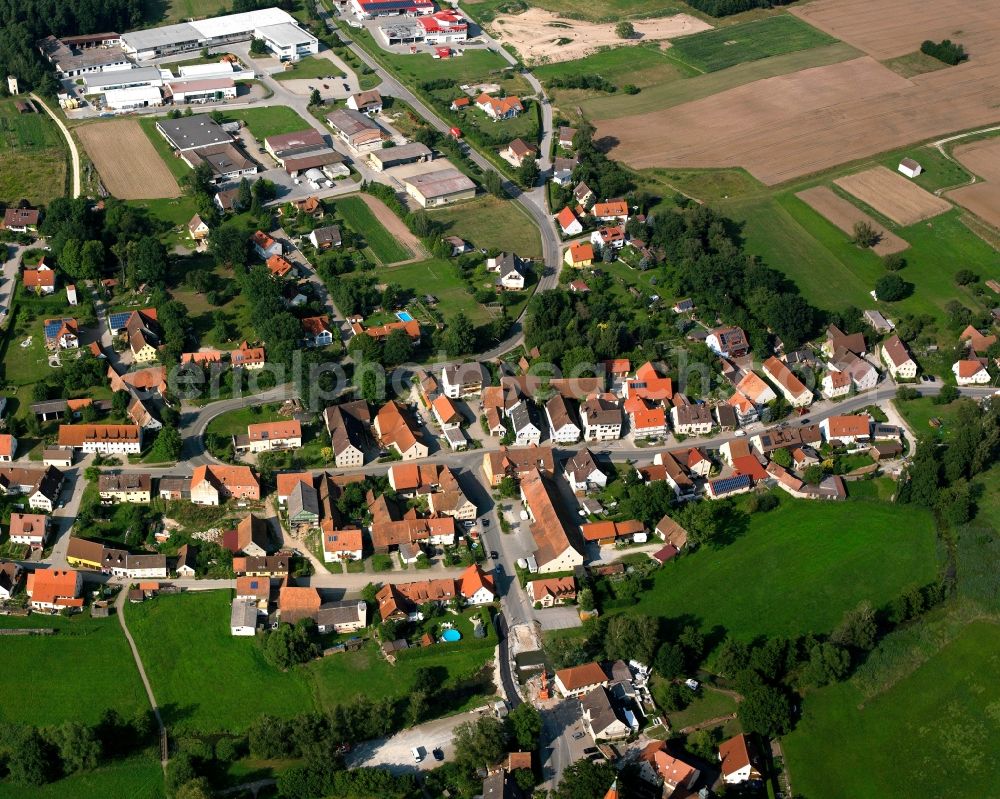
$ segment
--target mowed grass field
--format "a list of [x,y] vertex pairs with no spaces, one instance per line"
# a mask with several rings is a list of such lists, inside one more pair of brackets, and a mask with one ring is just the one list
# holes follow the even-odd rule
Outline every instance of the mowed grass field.
[[446,235],[459,236],[478,248],[489,249],[495,248],[514,252],[524,258],[540,258],[542,254],[540,234],[537,227],[515,203],[488,195],[484,195],[474,200],[427,211],[428,217],[447,225]]
[[355,232],[364,237],[366,243],[378,260],[385,264],[390,264],[411,258],[414,254],[395,239],[376,217],[362,198],[355,196],[338,199],[335,203],[335,210]]
[[[868,307],[873,304],[869,293],[885,271],[879,257],[852,244],[847,235],[789,192],[760,198],[719,202],[718,206],[725,214],[744,225],[742,233],[746,240],[748,252],[758,255],[765,264],[787,274],[809,301],[826,310],[841,310],[849,305]],[[971,308],[986,309],[969,289],[955,284],[954,273],[960,268],[968,268],[985,279],[996,272],[997,253],[963,224],[959,210],[953,210],[928,221],[905,227],[891,227],[893,231],[911,245],[902,254],[908,265],[898,274],[915,288],[911,295],[897,302],[877,304],[889,317],[904,312],[919,314],[926,313],[942,321],[946,304],[955,298]]]
[[119,761],[86,773],[73,775],[39,787],[16,786],[4,781],[0,783],[0,799],[111,799],[161,799],[166,795],[162,768],[157,755],[151,752],[148,756]]
[[910,584],[930,582],[936,573],[934,524],[930,513],[913,507],[858,501],[830,503],[783,499],[777,509],[750,517],[747,531],[720,549],[704,548],[668,564],[656,573],[653,586],[629,612],[674,618],[691,617],[706,631],[720,625],[745,641],[759,635],[791,635],[832,631],[846,611],[865,599],[880,607]]
[[438,301],[437,308],[443,315],[446,323],[461,311],[465,313],[474,324],[481,324],[490,321],[492,315],[485,307],[476,302],[466,288],[466,284],[459,275],[457,265],[445,260],[434,258],[397,267],[388,267],[379,270],[378,277],[380,282],[395,283],[413,292],[417,298],[432,294]]
[[189,19],[197,19],[214,16],[225,13],[229,6],[224,0],[143,0],[142,5],[144,18],[151,25],[161,25],[182,22]]
[[[784,754],[797,794],[815,799],[880,799],[891,796],[997,796],[996,787],[1000,782],[1000,766],[995,756],[995,742],[1000,734],[1000,683],[994,678],[1000,669],[1000,625],[982,620],[968,625],[956,638],[907,677],[872,699],[867,699],[851,682],[830,686],[809,694],[803,705],[803,717],[793,732],[781,739]],[[835,740],[836,755],[830,751]]]
[[293,69],[288,69],[274,74],[273,78],[278,81],[298,79],[320,79],[333,75],[336,80],[344,77],[344,73],[330,59],[309,56],[296,63]]
[[68,720],[95,723],[107,708],[115,708],[126,718],[150,707],[133,658],[117,618],[93,619],[88,614],[67,618],[34,614],[26,618],[0,617],[0,628],[54,628],[58,633],[50,636],[4,636],[2,643],[4,667],[0,672],[0,695],[6,699],[0,706],[0,720],[45,726],[56,725]]
[[[691,9],[682,3],[671,3],[664,0],[603,0],[597,3],[581,4],[568,0],[539,0],[530,4],[559,14],[564,14],[595,21],[617,21],[626,16],[639,16],[643,17],[664,16],[683,12],[691,14]],[[508,12],[509,0],[474,0],[463,4],[463,9],[476,20],[487,21]],[[512,6],[509,11],[517,13]]]
[[310,690],[298,671],[281,672],[265,662],[254,639],[231,637],[229,628],[231,591],[209,591],[160,598],[126,608],[127,620],[167,725],[177,731],[241,730],[263,713],[287,717],[314,707]]
[[0,202],[12,204],[24,198],[33,204],[43,204],[66,193],[68,167],[65,141],[51,118],[39,108],[39,113],[20,114],[15,107],[15,99],[0,100]]
[[[282,673],[265,662],[254,639],[231,637],[229,627],[231,591],[207,591],[160,598],[127,609],[129,624],[168,726],[177,731],[240,731],[263,713],[286,717],[316,709],[329,709],[338,704],[348,704],[361,693],[372,698],[405,697],[412,687],[417,667],[442,667],[448,672],[442,686],[447,689],[475,674],[492,658],[495,636],[479,641],[470,637],[455,645],[441,645],[402,656],[395,667],[388,664],[370,643],[357,652],[331,656]],[[482,703],[482,694],[468,699],[469,705]]]
[[226,115],[227,120],[242,120],[256,139],[262,142],[266,137],[305,130],[311,127],[296,111],[289,107],[283,106],[270,106],[266,107],[241,109],[228,111]]
[[674,40],[666,54],[702,72],[712,72],[728,68],[738,64],[783,54],[831,44],[838,40],[788,14],[780,14],[775,16],[702,32]]

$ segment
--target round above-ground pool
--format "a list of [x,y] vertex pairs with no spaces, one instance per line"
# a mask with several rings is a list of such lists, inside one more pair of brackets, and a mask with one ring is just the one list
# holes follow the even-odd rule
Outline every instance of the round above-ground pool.
[[460,632],[457,629],[451,628],[446,630],[442,634],[442,640],[446,642],[455,642],[460,640],[462,636]]

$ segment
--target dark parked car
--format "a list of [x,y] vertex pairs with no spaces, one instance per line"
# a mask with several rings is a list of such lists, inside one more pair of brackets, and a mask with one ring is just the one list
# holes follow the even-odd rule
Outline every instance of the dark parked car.
[[432,752],[434,759],[438,761],[444,761],[444,755],[443,751],[439,748],[435,748]]
[[499,554],[498,552],[494,550],[495,551],[491,551],[490,555],[491,559],[496,560],[500,559],[499,558]]

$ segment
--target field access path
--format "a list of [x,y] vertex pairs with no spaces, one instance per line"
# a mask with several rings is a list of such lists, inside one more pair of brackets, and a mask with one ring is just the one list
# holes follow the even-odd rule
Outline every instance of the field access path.
[[161,758],[161,766],[165,771],[169,755],[167,733],[152,687],[147,675],[135,642],[127,626],[124,611],[128,594],[128,585],[123,585],[115,602],[116,614],[132,653],[158,726],[160,742]]
[[43,108],[48,115],[54,120],[68,144],[71,157],[73,182],[71,197],[75,199],[81,195],[81,167],[79,153],[77,146],[68,129],[62,121],[35,93],[31,93],[30,97]]

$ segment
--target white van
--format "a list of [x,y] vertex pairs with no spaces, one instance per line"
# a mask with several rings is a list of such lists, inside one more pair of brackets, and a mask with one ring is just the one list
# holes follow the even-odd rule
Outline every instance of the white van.
[[418,747],[411,748],[411,753],[416,763],[420,763],[424,758],[424,751],[423,747]]

